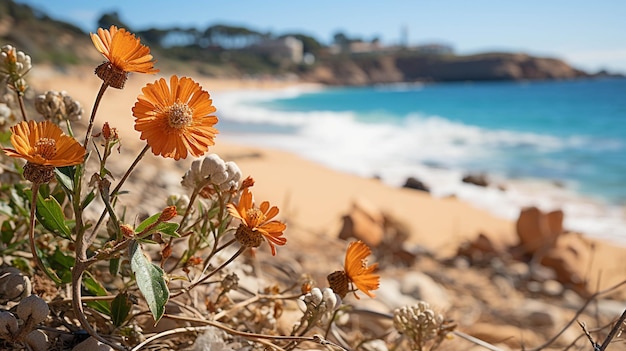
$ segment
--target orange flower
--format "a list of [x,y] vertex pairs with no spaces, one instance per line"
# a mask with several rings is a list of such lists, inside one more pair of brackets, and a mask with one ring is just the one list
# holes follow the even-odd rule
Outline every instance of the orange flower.
[[229,203],[227,206],[229,213],[234,217],[239,219],[243,222],[238,229],[235,236],[242,245],[252,247],[258,247],[261,242],[260,238],[264,237],[268,242],[271,248],[272,255],[276,255],[276,249],[274,245],[282,246],[286,243],[287,239],[282,236],[283,232],[286,228],[285,224],[277,220],[271,220],[279,213],[279,209],[275,206],[270,207],[269,201],[263,201],[258,209],[254,206],[252,193],[250,193],[249,188],[245,188],[237,205]]
[[[344,265],[344,271],[337,271],[328,275],[328,280],[331,287],[335,292],[343,298],[350,291],[354,291],[355,297],[359,298],[355,290],[360,290],[371,298],[376,297],[371,291],[379,288],[379,276],[373,273],[379,265],[377,263],[370,266],[367,265],[366,257],[371,254],[371,250],[366,244],[360,241],[350,243],[347,249]],[[354,286],[349,288],[349,284]]]
[[141,44],[139,39],[133,34],[123,28],[119,29],[113,25],[108,29],[99,28],[96,34],[90,33],[93,44],[96,48],[111,64],[115,68],[120,71],[128,73],[129,72],[146,73],[153,74],[160,71],[154,68],[154,64],[153,57],[150,53],[150,49],[146,46]]
[[49,121],[45,121],[38,123],[32,120],[27,122],[22,122],[12,127],[11,143],[15,149],[3,149],[8,156],[22,158],[33,164],[44,166],[59,167],[75,165],[79,164],[83,162],[86,151],[74,138],[64,134],[62,130],[56,125]]
[[213,127],[218,121],[217,117],[212,115],[216,110],[212,103],[209,93],[203,90],[200,85],[190,78],[185,77],[179,78],[174,74],[170,79],[170,87],[163,78],[152,84],[148,84],[142,89],[143,95],[140,95],[132,110],[136,118],[135,129],[141,133],[141,139],[146,141],[152,148],[153,154],[176,159],[186,158],[189,153],[196,157],[203,155],[210,145],[214,145],[214,138],[218,131]]

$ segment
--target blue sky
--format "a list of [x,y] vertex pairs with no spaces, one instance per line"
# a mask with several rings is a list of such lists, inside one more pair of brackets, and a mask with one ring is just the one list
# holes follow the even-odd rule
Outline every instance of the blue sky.
[[87,31],[95,31],[97,20],[103,12],[117,11],[123,21],[137,30],[153,27],[166,27],[173,26],[205,28],[214,24],[242,25],[260,31],[269,31],[275,34],[294,32],[308,34],[327,44],[331,42],[334,34],[338,32],[368,40],[378,37],[386,44],[394,44],[400,41],[402,27],[407,26],[409,44],[440,42],[452,45],[458,54],[465,54],[496,50],[512,52],[524,52],[536,55],[560,58],[579,68],[594,71],[604,68],[626,74],[626,0],[527,0],[523,1],[475,0],[317,0],[313,1],[297,0],[203,0],[160,0],[146,1],[124,0],[93,1],[77,0],[16,0],[43,10],[52,17],[73,23]]

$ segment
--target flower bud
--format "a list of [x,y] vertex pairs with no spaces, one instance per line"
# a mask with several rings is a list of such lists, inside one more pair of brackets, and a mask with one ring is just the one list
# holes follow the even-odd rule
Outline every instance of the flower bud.
[[174,218],[177,214],[176,206],[167,206],[162,212],[158,219],[159,222],[165,222],[170,220]]
[[326,305],[328,310],[332,310],[333,311],[337,309],[341,304],[341,298],[330,288],[324,288],[323,293],[322,291],[324,305],[325,304]]
[[312,302],[315,306],[319,306],[319,305],[322,301],[323,295],[322,297],[322,293],[319,288],[313,288],[311,291],[310,296],[308,293],[307,295],[309,296],[308,300],[305,296],[305,301]]
[[129,225],[127,224],[123,224],[121,225],[120,226],[120,230],[124,237],[128,238],[132,238],[135,236],[135,232],[133,228]]

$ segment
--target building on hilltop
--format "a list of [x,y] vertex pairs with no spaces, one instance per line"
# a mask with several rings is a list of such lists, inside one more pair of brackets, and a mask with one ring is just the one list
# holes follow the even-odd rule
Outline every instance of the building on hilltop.
[[275,39],[267,39],[249,46],[245,50],[256,53],[268,55],[273,60],[280,63],[288,63],[299,64],[303,62],[304,53],[303,51],[304,47],[302,41],[292,36],[287,36],[287,37]]

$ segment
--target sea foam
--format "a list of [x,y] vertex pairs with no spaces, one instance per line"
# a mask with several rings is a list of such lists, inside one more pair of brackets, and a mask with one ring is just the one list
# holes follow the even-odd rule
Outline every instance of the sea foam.
[[[553,160],[544,165],[547,178],[535,177],[524,170],[524,159],[536,154],[565,152],[569,150],[589,148],[612,150],[623,146],[619,140],[595,140],[586,136],[559,137],[528,132],[518,132],[506,130],[489,130],[449,120],[442,116],[429,116],[412,113],[400,119],[386,118],[383,112],[376,119],[350,112],[315,111],[305,112],[263,108],[264,103],[280,98],[294,98],[303,93],[314,90],[292,88],[278,91],[253,91],[223,92],[215,96],[218,106],[222,133],[219,137],[225,137],[239,143],[284,149],[337,170],[365,177],[379,177],[391,186],[401,186],[408,176],[417,177],[430,187],[433,196],[455,196],[500,217],[515,220],[524,206],[536,206],[545,211],[564,209],[566,229],[617,242],[626,245],[626,210],[602,199],[580,194],[576,189],[580,186],[575,181],[558,176],[572,171],[570,164]],[[486,188],[461,182],[462,177],[469,173],[478,173],[487,169],[491,185]],[[557,179],[549,178],[554,173]]]

